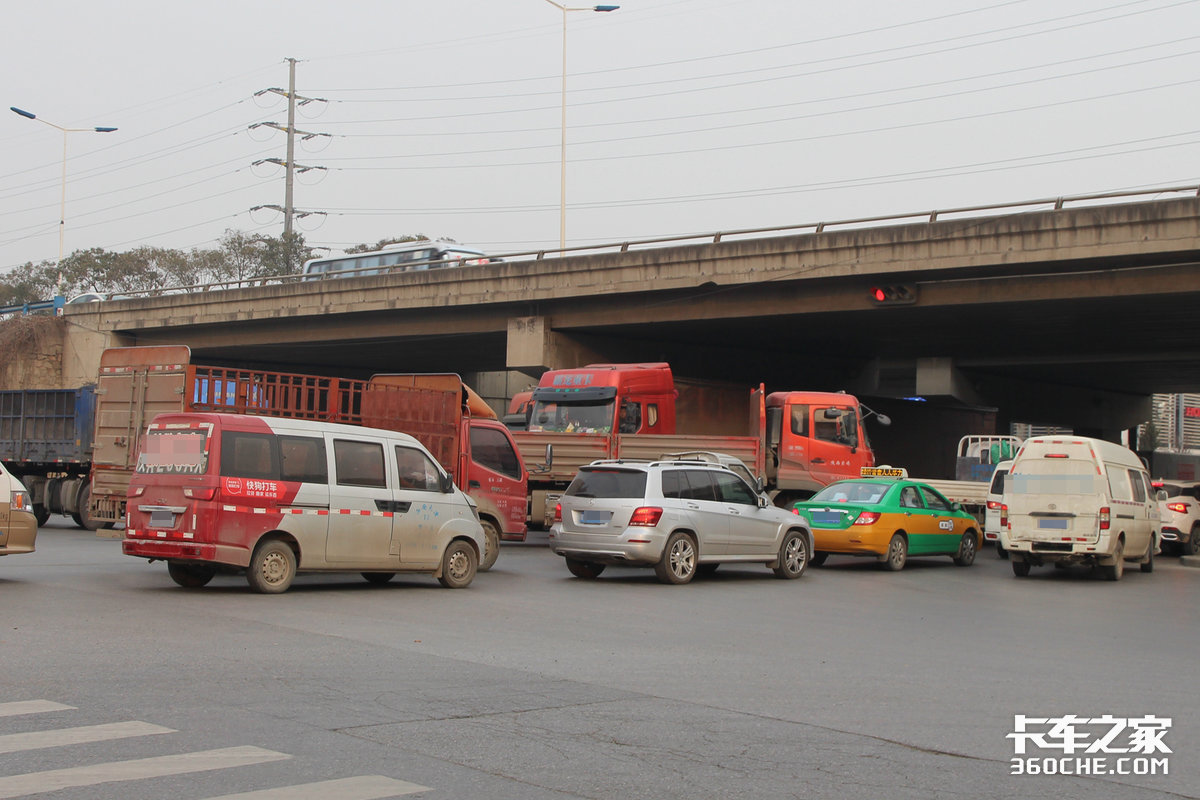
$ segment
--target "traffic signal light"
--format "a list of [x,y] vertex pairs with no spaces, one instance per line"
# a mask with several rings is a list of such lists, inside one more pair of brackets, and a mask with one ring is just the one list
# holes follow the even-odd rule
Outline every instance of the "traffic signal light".
[[874,305],[893,305],[914,304],[917,299],[917,286],[910,284],[887,284],[870,287],[869,297]]

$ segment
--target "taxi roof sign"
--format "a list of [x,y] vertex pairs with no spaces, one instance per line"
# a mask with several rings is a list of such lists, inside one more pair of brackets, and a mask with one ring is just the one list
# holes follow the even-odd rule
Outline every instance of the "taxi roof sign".
[[897,468],[884,465],[876,467],[862,467],[860,470],[860,477],[866,477],[885,478],[904,479],[908,478],[907,470],[903,468]]

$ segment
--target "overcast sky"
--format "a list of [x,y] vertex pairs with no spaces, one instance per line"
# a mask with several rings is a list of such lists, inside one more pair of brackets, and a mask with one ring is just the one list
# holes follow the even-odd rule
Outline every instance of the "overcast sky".
[[[567,13],[567,244],[573,245],[760,227],[1200,182],[1200,1],[1189,0],[851,0],[834,4],[793,0],[625,0],[615,13]],[[285,134],[254,123],[287,123],[285,98],[259,90],[287,87],[287,58],[297,58],[297,95],[324,100],[300,107],[296,127],[317,136],[298,142],[295,162],[309,169],[296,177],[297,228],[311,245],[332,249],[407,234],[448,237],[493,253],[558,246],[563,13],[544,0],[395,0],[391,2],[94,2],[43,0],[9,5],[0,60],[6,103],[65,127],[117,126],[116,133],[69,133],[65,248],[213,247],[226,229],[279,235],[283,216],[255,206],[284,204],[283,169],[259,160],[285,157]],[[0,124],[0,271],[57,255],[63,133],[5,110]]]

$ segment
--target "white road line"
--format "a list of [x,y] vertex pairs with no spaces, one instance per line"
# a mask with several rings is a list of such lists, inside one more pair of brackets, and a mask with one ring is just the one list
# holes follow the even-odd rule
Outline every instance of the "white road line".
[[74,707],[45,700],[29,700],[0,703],[0,717],[13,716],[67,710],[74,710]]
[[432,790],[424,786],[383,776],[374,775],[348,778],[214,797],[206,800],[378,800]]
[[87,766],[0,777],[0,798],[6,799],[65,789],[90,786],[105,783],[136,780],[252,765],[292,758],[288,755],[252,746],[242,746],[168,756],[104,763]]
[[172,729],[137,721],[124,722],[4,735],[0,735],[0,754],[54,747],[176,732]]

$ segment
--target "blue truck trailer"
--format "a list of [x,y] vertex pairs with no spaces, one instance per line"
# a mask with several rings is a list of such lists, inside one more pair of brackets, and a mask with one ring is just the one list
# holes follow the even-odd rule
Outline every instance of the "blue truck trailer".
[[44,524],[52,513],[67,514],[80,526],[93,530],[97,529],[88,513],[96,405],[95,386],[88,385],[77,389],[59,390],[16,390],[0,391],[0,461],[9,472],[17,476],[30,492],[38,525]]

